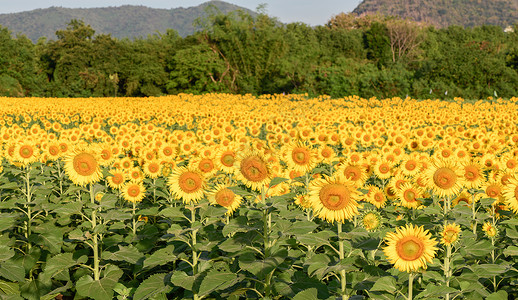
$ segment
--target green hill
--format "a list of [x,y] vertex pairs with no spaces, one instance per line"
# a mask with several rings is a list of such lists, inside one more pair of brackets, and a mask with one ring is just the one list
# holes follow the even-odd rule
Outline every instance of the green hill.
[[433,25],[437,27],[446,27],[452,25],[458,25],[466,27],[471,27],[488,24],[489,25],[497,25],[504,28],[518,22],[518,0],[363,0],[353,12],[359,15],[370,14],[377,14],[398,16]]
[[0,14],[0,25],[6,27],[15,34],[22,33],[35,42],[41,37],[49,39],[56,39],[55,31],[66,28],[66,24],[72,19],[84,20],[85,24],[90,24],[97,33],[111,34],[118,38],[129,38],[142,37],[159,32],[164,32],[168,29],[173,28],[183,37],[192,34],[195,30],[192,22],[205,14],[207,6],[212,5],[224,13],[236,10],[243,10],[252,14],[250,10],[221,1],[210,1],[194,7],[169,9],[158,9],[141,6],[134,6],[128,5],[117,7],[91,8],[73,8],[53,7],[17,13],[5,14]]

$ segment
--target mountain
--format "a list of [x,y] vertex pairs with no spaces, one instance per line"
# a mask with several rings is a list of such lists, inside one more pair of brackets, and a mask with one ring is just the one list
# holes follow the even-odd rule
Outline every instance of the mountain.
[[466,27],[471,27],[483,25],[497,25],[504,28],[513,25],[518,22],[518,0],[364,0],[352,11],[358,15],[373,14],[377,14],[398,16],[433,25],[437,27],[446,27],[452,25],[458,25]]
[[110,34],[117,38],[126,38],[145,37],[150,34],[154,34],[158,31],[163,33],[168,29],[175,29],[182,38],[195,32],[193,21],[206,13],[206,8],[211,4],[224,14],[239,9],[254,15],[253,12],[245,8],[221,1],[209,1],[194,7],[169,9],[158,9],[141,6],[126,5],[118,7],[90,8],[74,8],[52,7],[44,9],[38,9],[24,12],[5,14],[0,14],[0,25],[6,27],[15,35],[20,33],[25,35],[35,43],[41,36],[50,39],[56,39],[55,32],[66,28],[67,23],[72,19],[83,20],[85,24],[89,24],[98,33]]

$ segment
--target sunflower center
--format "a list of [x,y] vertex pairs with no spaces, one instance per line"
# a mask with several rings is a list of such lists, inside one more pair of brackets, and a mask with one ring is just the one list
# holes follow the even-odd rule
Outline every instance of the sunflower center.
[[243,159],[240,166],[240,170],[243,175],[247,180],[255,182],[260,182],[268,177],[268,170],[266,164],[257,156],[251,156]]
[[221,159],[221,163],[227,167],[229,167],[233,166],[235,159],[234,155],[230,153],[225,153],[227,154],[222,155]]
[[409,161],[405,164],[405,168],[410,171],[412,171],[416,168],[416,164],[415,161]]
[[33,153],[33,151],[32,147],[28,146],[22,146],[19,152],[21,157],[26,159],[31,157]]
[[454,171],[449,168],[445,167],[441,167],[443,168],[440,168],[435,172],[433,176],[433,180],[436,186],[442,189],[448,189],[452,188],[455,184],[457,180],[457,176]]
[[350,193],[349,189],[345,186],[340,184],[329,184],[321,188],[319,195],[320,200],[323,205],[327,208],[331,210],[340,210],[348,206],[351,200]]
[[59,153],[59,148],[55,146],[51,146],[50,148],[49,146],[49,153],[54,156],[58,155]]
[[222,206],[225,207],[227,207],[231,205],[234,201],[235,194],[230,189],[226,188],[217,193],[215,197],[217,203]]
[[396,250],[399,257],[406,261],[413,261],[421,257],[424,250],[424,246],[422,241],[416,237],[412,236],[407,236],[398,241],[396,245]]
[[202,181],[201,177],[197,174],[192,172],[187,172],[180,175],[179,180],[179,185],[181,189],[185,192],[190,193],[197,191],[201,186]]
[[113,175],[112,182],[116,184],[121,184],[123,181],[123,176],[119,173]]
[[499,186],[494,184],[491,185],[487,187],[489,188],[486,189],[486,193],[489,197],[494,198],[498,197],[500,194],[501,190]]
[[203,172],[208,172],[212,171],[214,167],[212,161],[208,160],[203,160],[199,165],[199,169]]
[[301,148],[297,148],[292,151],[292,158],[295,163],[300,165],[304,165],[308,163],[309,161],[309,157],[310,157],[308,152],[307,149]]
[[129,196],[134,197],[138,196],[140,194],[140,190],[139,186],[135,185],[133,185],[129,187],[127,192]]
[[74,157],[73,161],[73,165],[74,169],[79,175],[84,176],[89,176],[95,173],[98,165],[96,160],[94,156],[88,153],[80,153]]
[[412,190],[406,190],[404,193],[404,200],[408,202],[412,202],[416,201],[416,193]]

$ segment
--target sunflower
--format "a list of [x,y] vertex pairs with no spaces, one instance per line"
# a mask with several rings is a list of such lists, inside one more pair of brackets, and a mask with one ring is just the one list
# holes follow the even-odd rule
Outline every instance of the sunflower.
[[390,232],[385,236],[385,240],[388,245],[382,249],[390,263],[394,264],[395,268],[402,272],[417,272],[420,268],[425,269],[427,268],[427,263],[431,263],[438,249],[436,246],[437,245],[437,241],[433,239],[430,233],[422,226],[418,227],[408,223],[405,227],[396,228],[396,232]]
[[216,161],[215,161],[218,168],[220,170],[226,173],[234,173],[235,169],[234,166],[236,159],[237,156],[235,151],[230,148],[225,148],[227,147],[219,149],[216,153]]
[[205,179],[202,174],[195,170],[184,167],[175,167],[172,172],[168,179],[169,188],[173,195],[178,199],[182,199],[184,203],[197,202],[204,197],[205,193]]
[[502,190],[504,200],[507,205],[514,213],[518,213],[518,179],[516,178],[511,178],[510,180],[509,178],[509,183],[504,187],[503,192]]
[[304,143],[299,141],[300,142],[293,142],[287,145],[280,150],[289,169],[305,173],[313,169],[317,162],[316,155],[315,151],[308,146]]
[[312,181],[309,188],[309,200],[314,211],[317,216],[330,222],[337,221],[343,223],[346,219],[350,219],[354,216],[358,214],[358,205],[357,201],[358,197],[358,193],[356,187],[352,181],[348,180],[342,176],[337,176],[332,178],[330,177],[319,178]]
[[209,178],[215,174],[218,170],[216,167],[215,163],[212,158],[208,157],[198,157],[193,159],[189,162],[189,166],[197,170],[202,173],[205,177]]
[[162,165],[157,159],[153,159],[149,160],[146,160],[143,166],[143,171],[145,175],[146,176],[150,178],[154,179],[158,178],[161,173]]
[[294,203],[304,210],[311,208],[311,203],[309,200],[309,199],[308,195],[304,194],[300,194],[296,196],[295,197]]
[[399,205],[404,207],[417,209],[421,205],[421,201],[417,198],[423,198],[423,191],[419,188],[413,184],[408,182],[400,186],[402,187],[396,191],[396,197],[400,200]]
[[219,184],[214,188],[214,190],[208,193],[207,196],[210,204],[215,205],[219,205],[227,209],[226,215],[231,215],[239,207],[242,202],[242,197],[236,194],[231,190],[229,189],[227,185]]
[[449,223],[444,226],[444,227],[441,233],[441,243],[445,245],[451,245],[457,241],[459,237],[461,230],[460,225],[453,223]]
[[408,176],[413,176],[419,173],[420,168],[419,167],[420,164],[418,158],[415,156],[409,156],[401,162],[400,169],[403,175]]
[[340,166],[337,171],[340,175],[344,176],[347,180],[349,180],[353,182],[358,186],[362,186],[366,181],[368,179],[367,172],[366,168],[362,165],[351,163],[347,163]]
[[85,186],[90,183],[94,183],[99,181],[102,177],[102,173],[95,153],[90,148],[82,149],[78,148],[66,156],[64,167],[67,174],[74,184],[82,186]]
[[336,158],[336,154],[334,150],[330,146],[326,145],[322,145],[318,150],[318,160],[322,162],[328,164],[332,163],[335,159]]
[[366,201],[372,204],[377,208],[381,208],[385,206],[387,202],[387,198],[385,195],[384,191],[380,188],[376,186],[368,186],[368,192],[366,195]]
[[445,197],[452,196],[459,193],[462,187],[464,182],[463,177],[458,167],[451,161],[435,160],[426,171],[427,187],[432,190],[432,192],[440,197]]
[[238,160],[236,160],[235,165],[237,170],[235,173],[237,179],[247,186],[254,190],[259,190],[267,185],[270,181],[272,174],[270,167],[265,157],[260,152],[254,151],[244,151],[240,156]]
[[142,182],[140,181],[136,182],[134,181],[130,181],[126,183],[121,187],[123,197],[126,201],[135,203],[137,202],[141,202],[145,195],[146,190]]
[[498,230],[495,225],[489,222],[485,222],[482,227],[482,229],[487,237],[492,238],[493,238],[498,234]]
[[474,161],[467,161],[460,165],[461,173],[463,173],[464,182],[464,186],[469,189],[479,188],[484,181],[484,177],[483,170],[482,166],[478,163]]
[[121,170],[113,169],[108,173],[112,174],[106,177],[109,186],[114,189],[119,189],[123,186],[127,179],[127,177],[126,172],[125,172]]
[[386,179],[391,177],[392,176],[394,163],[384,158],[384,159],[379,160],[373,167],[373,171],[376,176],[381,179]]
[[35,142],[27,141],[19,141],[14,148],[13,157],[15,161],[19,162],[22,166],[26,166],[37,161],[38,161],[40,155],[40,151]]
[[381,218],[382,220],[381,214],[377,211],[366,211],[362,216],[360,221],[360,225],[368,231],[375,231],[381,227],[382,223]]
[[460,193],[452,200],[452,205],[453,207],[460,204],[461,205],[470,205],[473,201],[473,196],[466,191],[465,190]]

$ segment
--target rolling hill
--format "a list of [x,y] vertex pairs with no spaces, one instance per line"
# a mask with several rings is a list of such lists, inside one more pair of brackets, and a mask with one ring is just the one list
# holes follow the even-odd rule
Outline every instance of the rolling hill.
[[487,24],[500,26],[504,28],[512,25],[518,22],[518,0],[364,0],[355,8],[353,12],[359,15],[370,14],[377,14],[398,16],[433,25],[437,27],[446,27],[452,25],[458,25],[466,27],[473,27]]
[[72,19],[79,19],[90,25],[98,33],[110,34],[117,38],[126,38],[145,37],[158,31],[163,33],[170,28],[174,29],[183,37],[194,33],[193,21],[204,15],[208,6],[213,5],[223,13],[238,10],[243,10],[252,14],[253,12],[245,8],[221,1],[209,1],[194,7],[169,9],[158,9],[141,6],[134,6],[128,5],[117,7],[91,8],[73,8],[53,7],[9,14],[0,14],[0,25],[6,27],[15,34],[24,34],[35,43],[41,36],[50,39],[56,39],[55,31],[66,28],[66,24]]

